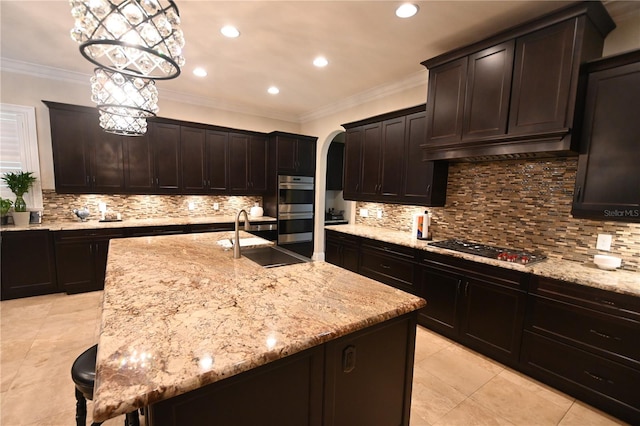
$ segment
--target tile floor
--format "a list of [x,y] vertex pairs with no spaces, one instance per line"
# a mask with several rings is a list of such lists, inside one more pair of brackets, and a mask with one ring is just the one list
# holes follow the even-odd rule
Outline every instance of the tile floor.
[[[411,426],[464,425],[614,425],[623,423],[568,396],[543,385],[423,328],[418,327],[415,363]],[[75,410],[74,387],[70,377],[70,367],[76,356],[96,342],[99,329],[101,291],[70,296],[61,294],[0,302],[0,329],[1,351],[0,426],[38,425],[45,426],[70,426],[75,424]],[[104,426],[123,425],[125,420],[121,417],[104,422]]]

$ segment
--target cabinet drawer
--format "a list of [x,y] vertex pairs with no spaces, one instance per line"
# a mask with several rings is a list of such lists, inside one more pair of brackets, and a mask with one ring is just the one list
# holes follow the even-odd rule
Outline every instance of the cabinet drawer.
[[538,335],[526,331],[523,344],[523,361],[527,369],[536,377],[540,377],[565,391],[591,403],[596,403],[618,417],[629,420],[640,418],[640,392],[636,391],[640,380],[640,371]]
[[362,244],[363,249],[374,250],[393,255],[405,258],[410,260],[414,260],[415,256],[415,250],[411,248],[391,243],[380,241],[365,239]]
[[529,308],[530,314],[527,323],[527,328],[538,333],[552,335],[574,345],[578,345],[587,350],[597,352],[604,356],[610,357],[624,363],[629,363],[633,366],[640,367],[640,345],[636,342],[640,334],[640,323],[631,319],[617,316],[538,296],[530,297]]
[[114,229],[103,229],[81,230],[76,230],[58,231],[54,232],[55,240],[57,242],[64,242],[87,241],[107,240],[113,238],[118,238],[123,237],[123,228],[116,228]]
[[186,233],[188,229],[186,225],[169,225],[167,226],[153,226],[147,227],[131,228],[127,230],[127,237],[154,236],[180,234]]
[[389,255],[363,247],[360,268],[360,273],[366,276],[401,289],[414,292],[414,267],[413,263],[405,259]]

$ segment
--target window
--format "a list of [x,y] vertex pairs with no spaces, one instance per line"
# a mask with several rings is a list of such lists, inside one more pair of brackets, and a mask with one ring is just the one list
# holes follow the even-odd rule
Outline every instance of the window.
[[[42,209],[43,205],[38,150],[35,116],[35,108],[8,104],[0,104],[0,176],[7,172],[32,171],[37,178],[37,180],[24,198],[29,210]],[[0,196],[15,201],[15,195],[9,190],[4,181],[0,181]]]

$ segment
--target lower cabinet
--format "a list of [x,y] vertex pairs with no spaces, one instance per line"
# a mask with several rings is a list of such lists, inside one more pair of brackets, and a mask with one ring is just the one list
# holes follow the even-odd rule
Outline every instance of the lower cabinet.
[[419,266],[417,294],[427,300],[427,306],[420,311],[419,322],[427,327],[462,343],[499,361],[512,366],[516,365],[519,359],[526,304],[528,275],[512,270],[469,262],[449,257],[426,253]]
[[53,240],[48,230],[30,230],[28,231],[6,231],[1,233],[1,300],[25,297],[59,292],[56,278]]
[[363,239],[361,246],[360,274],[408,292],[413,294],[417,294],[417,290],[414,286],[414,250],[410,248],[368,239]]
[[58,231],[54,232],[56,260],[56,270],[59,288],[69,294],[99,290],[103,290],[106,268],[109,239],[123,237],[123,230],[119,228],[85,231]]
[[343,233],[327,230],[325,234],[325,261],[354,272],[359,272],[360,252],[360,238]]
[[521,362],[524,371],[533,377],[636,425],[640,419],[640,393],[637,388],[640,378],[640,346],[637,341],[640,334],[640,299],[551,279],[535,277],[528,303]]
[[415,312],[356,332],[324,344],[231,377],[184,394],[152,405],[145,410],[147,426],[201,425],[277,425],[282,426],[319,425],[409,425],[416,325]]

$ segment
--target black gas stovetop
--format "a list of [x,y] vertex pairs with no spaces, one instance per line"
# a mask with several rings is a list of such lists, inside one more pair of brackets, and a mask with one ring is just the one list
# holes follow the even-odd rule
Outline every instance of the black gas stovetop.
[[450,239],[428,244],[432,246],[470,254],[488,258],[526,265],[541,261],[547,258],[544,254],[539,253],[486,245],[457,239]]

